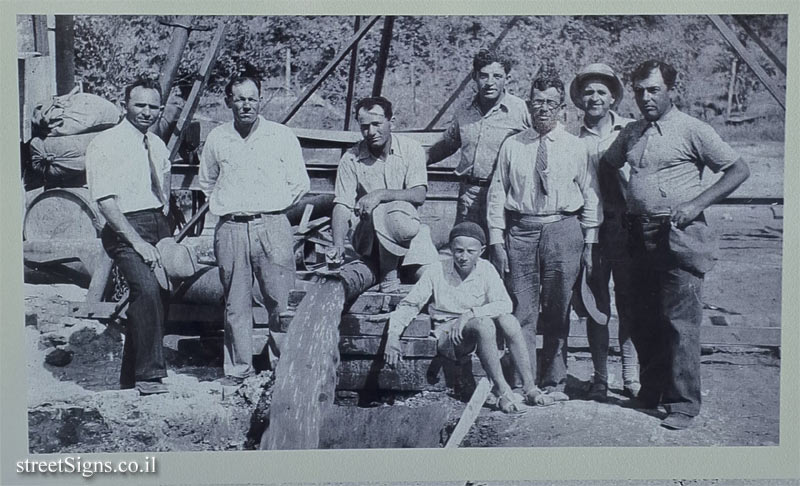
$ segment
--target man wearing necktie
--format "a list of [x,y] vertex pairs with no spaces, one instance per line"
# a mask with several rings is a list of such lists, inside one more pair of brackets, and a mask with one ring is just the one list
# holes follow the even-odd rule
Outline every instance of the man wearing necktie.
[[[643,408],[656,408],[661,402],[668,413],[661,425],[671,430],[688,428],[700,411],[701,398],[700,377],[700,326],[702,319],[702,286],[704,275],[713,265],[714,237],[706,222],[703,211],[735,190],[749,175],[749,168],[737,153],[707,124],[681,112],[672,103],[677,75],[673,67],[661,61],[649,60],[640,64],[631,75],[635,99],[644,118],[626,126],[601,160],[615,168],[630,166],[630,178],[627,190],[627,223],[634,270],[632,277],[634,325],[631,336],[639,354],[641,390],[635,402]],[[701,173],[705,167],[724,175],[706,189],[701,185]]]
[[536,340],[537,326],[543,335],[542,364],[539,384],[557,400],[565,400],[567,339],[569,332],[569,305],[582,262],[591,273],[592,249],[598,238],[598,229],[602,220],[597,178],[584,144],[576,137],[568,133],[558,121],[564,106],[564,85],[555,74],[537,77],[532,84],[529,105],[533,127],[507,139],[501,147],[495,172],[489,189],[487,211],[492,260],[501,274],[509,274],[510,287],[516,303],[515,315],[521,323],[528,347],[532,367],[536,367]]
[[168,210],[170,171],[169,152],[161,139],[147,130],[157,121],[162,109],[162,94],[155,80],[139,80],[126,87],[123,108],[126,116],[118,125],[99,134],[87,148],[86,159],[87,180],[91,195],[107,223],[101,233],[102,245],[115,262],[128,284],[130,295],[121,369],[120,386],[124,389],[136,387],[142,394],[162,393],[168,391],[160,380],[167,375],[162,343],[166,300],[152,270],[161,265],[159,252],[154,246],[160,239],[170,236],[169,226],[165,216]]

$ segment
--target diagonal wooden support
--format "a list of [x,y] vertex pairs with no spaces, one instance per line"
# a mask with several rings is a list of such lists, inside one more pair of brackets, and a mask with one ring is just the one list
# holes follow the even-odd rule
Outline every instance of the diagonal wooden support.
[[210,77],[211,71],[217,58],[222,42],[225,29],[225,24],[221,22],[218,26],[210,47],[199,71],[200,77],[194,81],[192,88],[176,125],[174,132],[171,135],[167,147],[170,152],[169,161],[174,161],[178,151],[185,129],[191,120],[196,110],[199,103],[200,97],[207,84]]
[[460,444],[477,418],[483,405],[488,397],[492,387],[491,382],[486,378],[482,378],[479,382],[448,441],[444,447],[447,448],[457,448]]
[[345,46],[323,70],[311,84],[311,85],[297,100],[282,118],[280,123],[285,124],[293,117],[305,102],[319,87],[328,76],[367,33],[370,29],[378,20],[380,16],[372,16],[365,23],[350,39]]

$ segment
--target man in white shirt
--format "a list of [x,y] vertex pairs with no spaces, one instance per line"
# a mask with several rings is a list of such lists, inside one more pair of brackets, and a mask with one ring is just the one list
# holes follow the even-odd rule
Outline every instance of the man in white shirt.
[[87,180],[91,195],[107,222],[101,233],[103,246],[119,268],[129,287],[129,306],[127,310],[126,333],[122,359],[120,385],[124,389],[136,387],[142,394],[162,393],[168,391],[160,379],[167,376],[163,350],[163,331],[165,315],[165,300],[153,270],[161,264],[159,252],[154,245],[161,239],[171,235],[165,215],[168,210],[170,169],[169,152],[161,139],[147,130],[158,118],[162,108],[162,97],[158,82],[151,80],[139,80],[126,87],[123,106],[126,116],[118,125],[98,135],[87,148],[86,157]]
[[511,290],[516,300],[515,314],[520,322],[527,341],[531,364],[535,366],[536,333],[541,305],[541,331],[543,335],[543,354],[540,386],[558,399],[567,399],[563,392],[566,383],[567,353],[570,302],[582,261],[591,274],[591,254],[602,218],[597,180],[584,143],[566,131],[558,121],[563,108],[565,95],[563,83],[554,75],[544,75],[533,80],[529,105],[533,127],[507,139],[501,147],[495,172],[488,194],[487,216],[493,260],[499,272],[509,272]]
[[209,133],[201,156],[199,180],[203,192],[209,197],[210,212],[220,218],[215,233],[215,252],[225,297],[224,358],[224,384],[237,385],[253,373],[252,358],[252,287],[254,274],[258,281],[271,322],[277,321],[279,314],[287,309],[289,294],[294,285],[295,273],[292,230],[285,212],[311,189],[299,142],[289,127],[265,119],[259,115],[262,100],[260,79],[249,76],[236,76],[225,87],[225,102],[233,114],[233,121],[217,127]]

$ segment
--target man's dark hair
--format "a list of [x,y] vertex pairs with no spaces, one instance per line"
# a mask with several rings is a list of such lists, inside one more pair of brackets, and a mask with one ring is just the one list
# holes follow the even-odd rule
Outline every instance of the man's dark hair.
[[159,95],[160,104],[164,105],[163,94],[158,80],[149,78],[139,78],[132,83],[126,86],[124,92],[124,100],[126,104],[129,102],[130,96],[130,92],[137,87],[142,87],[142,88],[155,90]]
[[255,76],[242,74],[235,76],[229,81],[225,87],[224,92],[226,97],[228,98],[232,97],[232,88],[237,85],[250,81],[254,83],[260,95],[261,91],[261,81]]
[[640,63],[634,70],[631,75],[631,81],[634,82],[645,79],[655,70],[659,70],[666,86],[670,89],[674,88],[677,76],[677,72],[673,66],[660,60],[651,59]]
[[544,91],[554,86],[560,93],[560,101],[563,105],[565,98],[565,91],[563,82],[560,79],[556,73],[546,73],[535,78],[532,83],[530,94],[530,99],[533,100],[533,90],[535,89],[540,91]]
[[506,74],[510,72],[512,64],[510,59],[504,56],[496,50],[490,49],[480,49],[475,55],[473,59],[473,72],[477,74],[484,67],[493,63],[497,63],[502,66]]
[[387,99],[381,96],[374,97],[369,97],[359,100],[355,106],[354,112],[357,119],[360,110],[364,109],[368,111],[375,106],[380,106],[383,110],[386,118],[391,119],[393,114],[392,107],[392,103]]

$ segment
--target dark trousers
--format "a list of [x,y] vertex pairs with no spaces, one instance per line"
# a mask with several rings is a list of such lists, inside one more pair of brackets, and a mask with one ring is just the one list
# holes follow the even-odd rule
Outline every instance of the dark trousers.
[[701,402],[700,363],[700,327],[702,319],[702,290],[703,276],[679,267],[669,248],[669,222],[643,221],[630,223],[630,246],[634,260],[634,269],[632,277],[634,323],[632,337],[639,355],[641,388],[640,397],[644,400],[654,402],[661,400],[668,412],[677,412],[695,416],[699,413]]
[[[116,264],[127,282],[130,295],[121,368],[120,382],[121,388],[132,388],[136,382],[166,377],[166,365],[163,352],[164,324],[168,295],[164,295],[151,268],[131,246],[106,225],[101,234],[102,243],[106,251]],[[126,218],[140,236],[149,243],[154,244],[159,240],[170,235],[167,221],[160,209],[126,213]]]
[[571,216],[556,222],[546,223],[531,222],[529,218],[509,213],[509,227],[506,240],[510,271],[510,285],[516,305],[514,314],[520,322],[529,352],[534,375],[536,377],[536,335],[538,327],[543,336],[542,365],[539,382],[542,387],[555,387],[562,392],[566,383],[567,371],[567,340],[569,333],[569,314],[573,288],[579,274],[581,256],[583,248],[583,234],[577,217]]

